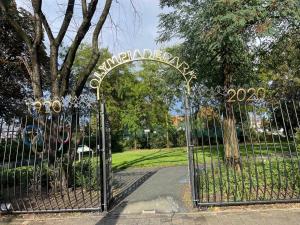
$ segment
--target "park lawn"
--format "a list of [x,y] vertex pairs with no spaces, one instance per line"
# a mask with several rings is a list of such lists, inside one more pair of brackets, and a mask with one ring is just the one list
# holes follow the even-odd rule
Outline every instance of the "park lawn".
[[113,169],[116,170],[125,169],[131,167],[161,167],[168,166],[187,165],[187,153],[186,148],[182,147],[182,148],[158,149],[154,149],[148,150],[150,149],[134,150],[126,151],[119,153],[112,153],[112,161]]
[[[187,165],[187,160],[188,162],[186,147],[179,147],[181,148],[159,149],[146,149],[125,151],[120,153],[112,153],[112,161],[113,169],[116,170],[124,169],[132,167],[161,167],[183,165]],[[251,145],[250,144],[246,145],[240,144],[239,148],[240,154],[243,158],[249,157],[250,159],[254,156],[260,158],[260,157],[269,155],[274,157],[276,153],[281,159],[281,150],[286,153],[289,153],[289,150],[286,144],[283,144],[283,146],[274,146],[270,143],[264,143],[256,144],[258,143]],[[194,149],[197,154],[197,159],[198,163],[222,161],[223,155],[222,157],[223,145],[216,146],[215,144],[211,146],[195,147]]]

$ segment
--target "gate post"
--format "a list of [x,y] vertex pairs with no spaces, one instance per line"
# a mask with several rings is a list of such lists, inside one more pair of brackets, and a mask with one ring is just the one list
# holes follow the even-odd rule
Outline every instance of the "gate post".
[[102,96],[102,100],[98,100],[99,102],[99,128],[100,132],[99,136],[100,144],[100,177],[101,199],[101,210],[107,212],[110,206],[110,205],[112,198],[112,184],[111,186],[112,179],[111,174],[112,176],[111,167],[111,144],[110,131],[109,122],[106,113],[105,105],[105,101],[103,97]]
[[101,151],[100,158],[101,156],[100,163],[102,164],[101,171],[102,176],[101,177],[101,190],[102,202],[101,200],[102,207],[102,211],[107,211],[108,207],[107,206],[107,187],[106,183],[107,181],[106,166],[107,168],[106,161],[106,149],[105,124],[105,114],[104,101],[103,98],[100,104],[101,110],[100,108],[101,116],[100,118],[101,122],[101,146]]
[[195,171],[196,166],[195,168],[194,151],[194,146],[192,143],[192,136],[190,122],[190,106],[189,97],[188,93],[184,92],[185,111],[185,115],[186,139],[187,147],[188,161],[189,175],[189,179],[191,190],[193,206],[196,207],[199,199],[198,196],[198,190],[196,190],[198,181],[197,183],[195,179],[196,178],[197,180],[197,171]]

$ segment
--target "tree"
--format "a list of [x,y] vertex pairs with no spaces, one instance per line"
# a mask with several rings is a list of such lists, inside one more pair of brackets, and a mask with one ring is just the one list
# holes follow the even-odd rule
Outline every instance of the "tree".
[[[24,58],[29,58],[29,52],[25,42],[23,40],[8,22],[4,19],[2,14],[0,14],[1,18],[0,23],[0,79],[1,86],[0,93],[0,117],[7,119],[20,116],[26,111],[25,101],[24,103],[23,98],[28,97],[33,93],[30,87],[30,77],[23,62]],[[33,22],[30,13],[23,9],[20,9],[19,14],[14,17],[19,22],[25,31],[31,36],[33,35]],[[46,62],[48,58],[43,44],[39,51],[41,62],[42,71],[44,71],[42,75],[45,80],[48,80],[46,75],[49,70]]]
[[[22,61],[26,68],[29,75],[31,87],[34,99],[42,101],[46,91],[50,92],[52,100],[56,100],[68,94],[79,97],[84,89],[87,79],[98,62],[101,55],[98,38],[109,12],[113,0],[106,0],[100,16],[97,20],[92,33],[92,54],[87,63],[76,73],[72,73],[73,66],[77,51],[85,36],[92,28],[92,20],[95,14],[97,6],[99,4],[98,0],[92,0],[88,3],[84,0],[81,1],[82,19],[74,38],[67,49],[66,54],[60,54],[63,48],[62,43],[65,37],[71,21],[74,15],[75,0],[68,0],[64,17],[60,29],[55,37],[54,33],[42,9],[43,0],[31,0],[32,12],[31,18],[33,22],[30,32],[24,28],[17,18],[21,16],[14,0],[0,1],[0,12],[6,23],[10,25],[18,36],[25,43],[28,54],[22,57]],[[57,144],[56,146],[59,129],[59,115],[52,114],[53,123],[45,123],[46,116],[41,115],[36,119],[44,131],[44,139],[50,141],[44,144],[45,148],[49,155],[49,164],[53,166],[56,160]],[[61,160],[68,163],[62,167],[62,178],[63,188],[67,188],[68,180],[66,176],[68,169],[73,163],[76,145],[68,148],[61,157]],[[43,49],[43,38],[46,33],[49,41],[48,49],[50,51],[48,63],[50,73],[45,77],[43,76],[44,72],[42,65],[41,49]],[[71,124],[79,123],[78,118],[76,120],[75,111],[73,109]],[[62,64],[57,60],[62,56]]]
[[[162,42],[170,40],[172,38],[177,37],[183,40],[182,47],[182,54],[187,60],[198,75],[198,80],[203,85],[210,87],[214,87],[220,84],[226,91],[233,85],[253,84],[259,79],[253,79],[258,76],[255,71],[256,49],[255,43],[258,39],[267,40],[267,37],[275,37],[282,34],[286,30],[293,26],[299,26],[299,1],[267,1],[225,0],[217,1],[207,0],[203,1],[175,0],[161,0],[161,7],[172,7],[172,10],[160,15],[160,35],[158,40]],[[239,158],[238,145],[236,136],[234,113],[232,109],[232,104],[227,102],[227,98],[223,98],[224,111],[226,114],[224,121],[224,143],[226,162],[238,168],[240,163]]]
[[[134,148],[138,148],[143,138],[144,130],[150,128],[152,131],[161,128],[166,131],[165,135],[165,145],[168,145],[168,127],[170,124],[170,116],[169,112],[173,104],[176,97],[176,90],[174,82],[167,82],[174,77],[174,71],[168,69],[168,67],[152,62],[143,62],[137,65],[136,63],[119,66],[112,71],[103,81],[101,85],[101,93],[104,97],[111,124],[112,144],[114,150],[120,149],[124,133],[129,134]],[[72,72],[76,78],[79,73],[93,53],[92,46],[86,44],[82,44],[79,49],[74,62]],[[101,49],[102,55],[93,71],[98,71],[98,65],[102,64],[104,60],[112,57],[111,53],[106,49]],[[96,118],[95,114],[91,121],[94,134],[97,126]]]
[[[273,126],[276,127],[275,118],[278,128],[286,128],[289,135],[291,135],[296,132],[296,127],[299,127],[299,121],[298,116],[300,112],[300,107],[297,100],[300,99],[300,32],[299,28],[295,28],[286,33],[274,43],[270,49],[263,50],[261,53],[262,62],[259,68],[260,77],[263,82],[270,90],[268,94],[269,101],[275,103],[269,106],[271,111],[275,110],[271,118],[272,118]],[[276,104],[279,100],[283,100],[280,104]]]
[[82,13],[83,18],[74,39],[71,43],[64,58],[61,67],[58,62],[59,52],[63,40],[69,27],[74,12],[75,0],[68,0],[67,6],[62,24],[56,37],[55,37],[44,13],[42,10],[42,5],[43,1],[39,0],[31,0],[31,3],[33,11],[33,34],[32,36],[26,32],[20,23],[15,18],[20,13],[15,6],[16,5],[14,1],[0,1],[0,7],[1,11],[7,21],[14,29],[26,44],[30,55],[24,59],[24,64],[25,64],[31,79],[31,84],[33,91],[34,99],[41,99],[43,96],[43,92],[45,87],[42,75],[41,60],[39,54],[39,50],[42,45],[43,38],[45,29],[50,43],[49,47],[50,51],[49,61],[51,82],[50,83],[50,90],[52,99],[64,96],[68,93],[74,96],[80,96],[81,93],[88,77],[91,73],[99,59],[100,55],[98,38],[101,30],[105,22],[111,6],[112,0],[106,0],[101,14],[96,23],[92,36],[93,55],[80,73],[75,82],[70,87],[70,81],[72,78],[72,68],[77,50],[87,33],[91,28],[93,18],[98,4],[98,0],[91,0],[87,5],[86,1],[81,1]]
[[[120,108],[120,113],[123,130],[127,130],[134,140],[134,148],[136,149],[138,145],[138,136],[143,136],[145,129],[149,129],[152,131],[162,127],[167,130],[170,123],[170,117],[169,112],[174,100],[174,96],[164,78],[165,67],[156,63],[148,62],[144,62],[138,67],[139,69],[135,71],[131,67],[132,74],[128,76],[123,76],[122,81],[119,87],[120,99],[124,104]],[[166,132],[166,145],[168,145],[168,132]]]

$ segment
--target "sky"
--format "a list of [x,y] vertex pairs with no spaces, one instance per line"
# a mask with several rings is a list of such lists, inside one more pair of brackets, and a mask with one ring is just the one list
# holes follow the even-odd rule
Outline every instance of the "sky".
[[[175,43],[175,42],[163,44],[157,44],[155,40],[158,36],[158,28],[157,28],[159,21],[158,15],[163,12],[159,5],[159,0],[114,0],[110,11],[110,15],[107,20],[100,36],[100,47],[108,47],[112,53],[116,54],[125,50],[142,49],[148,48],[149,49],[156,49],[165,47]],[[67,0],[43,0],[42,9],[48,20],[54,34],[56,34],[62,22],[66,6]],[[66,46],[71,42],[81,21],[81,11],[80,0],[76,0],[74,15],[74,18],[71,23],[66,37],[63,42]],[[27,10],[31,10],[30,4],[30,0],[17,0],[17,5],[27,9]],[[95,23],[101,12],[104,2],[103,0],[99,0],[99,5],[96,11],[94,22]],[[84,41],[85,42],[90,43],[91,32],[90,31]]]
[[[159,5],[159,0],[114,0],[110,10],[110,14],[104,26],[100,35],[100,48],[108,47],[109,51],[115,55],[126,50],[143,49],[158,49],[173,45],[179,42],[178,40],[174,40],[169,43],[159,44],[155,41],[157,39],[158,35],[159,14],[167,11],[166,10],[162,10]],[[46,17],[54,35],[56,36],[61,25],[65,12],[67,0],[43,0],[42,9]],[[63,43],[65,46],[69,46],[76,33],[82,18],[80,0],[75,0],[74,15]],[[32,12],[30,0],[16,0],[18,7],[22,7]],[[101,9],[103,8],[104,0],[99,0],[100,5],[97,8],[92,24],[94,26],[101,13]],[[92,27],[83,42],[87,43],[91,43]],[[177,114],[176,110],[180,110],[181,103],[179,103],[173,108],[172,114]],[[49,42],[46,37],[46,46],[49,46]]]

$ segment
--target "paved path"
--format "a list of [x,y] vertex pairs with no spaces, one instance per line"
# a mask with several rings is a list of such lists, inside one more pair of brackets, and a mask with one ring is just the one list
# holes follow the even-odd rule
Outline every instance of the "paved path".
[[[186,225],[258,225],[295,225],[300,224],[300,204],[283,205],[269,206],[270,205],[248,207],[214,208],[215,211],[199,211],[191,210],[187,205],[190,196],[187,188],[188,184],[187,167],[171,167],[156,170],[151,176],[127,197],[124,201],[108,214],[92,213],[77,213],[55,214],[35,214],[4,216],[0,217],[0,225],[51,225],[55,224],[68,225]],[[131,176],[138,177],[141,175],[135,171],[127,171]],[[124,182],[119,179],[118,183]]]
[[208,212],[165,214],[146,214],[130,215],[120,214],[122,215],[110,214],[103,216],[96,214],[87,213],[83,214],[62,214],[40,215],[26,215],[25,218],[15,217],[7,217],[0,219],[0,225],[50,225],[56,224],[67,225],[199,225],[275,225],[300,225],[300,208],[290,209],[287,208],[283,209],[244,210],[218,212]]
[[115,212],[129,214],[136,213],[149,212],[163,213],[184,212],[188,211],[187,205],[190,200],[190,196],[187,200],[184,200],[185,196],[184,195],[188,188],[186,188],[188,185],[188,170],[186,166],[178,166],[176,167],[171,167],[158,169],[154,174],[132,193],[113,211]]

